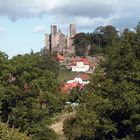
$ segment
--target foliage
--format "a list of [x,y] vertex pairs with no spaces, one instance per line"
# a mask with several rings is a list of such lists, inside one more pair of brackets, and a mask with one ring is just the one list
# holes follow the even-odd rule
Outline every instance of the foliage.
[[78,56],[84,56],[88,55],[92,56],[96,54],[101,54],[105,51],[108,46],[112,45],[113,41],[117,41],[119,40],[119,36],[117,31],[115,27],[110,25],[106,26],[100,26],[96,29],[95,30],[93,33],[81,33],[77,34],[74,38],[75,54]]
[[[59,72],[59,64],[55,60],[52,54],[36,53],[30,53],[32,54],[19,55],[12,58],[8,60],[5,54],[1,53],[0,58],[1,62],[0,67],[1,70],[0,75],[1,82],[0,83],[0,100],[1,104],[0,111],[1,112],[0,117],[3,122],[7,122],[10,127],[14,127],[19,129],[19,131],[24,132],[26,131],[28,135],[37,135],[41,133],[45,133],[44,130],[48,128],[44,127],[50,122],[50,118],[54,113],[59,112],[63,108],[63,104],[61,98],[59,87],[59,82],[58,84],[57,79]],[[45,135],[49,135],[48,132],[52,133],[48,130]]]
[[9,128],[6,124],[0,122],[0,139],[3,140],[31,140],[31,138],[26,136],[26,135],[21,133],[17,130],[13,128]]
[[105,59],[100,68],[93,74],[92,79],[85,94],[82,94],[79,107],[77,111],[76,117],[71,119],[70,121],[66,121],[64,128],[65,135],[70,139],[75,140],[91,140],[89,139],[100,140],[125,139],[138,140],[140,137],[140,93],[140,54],[139,56],[140,48],[140,31],[140,25],[138,25],[135,32],[129,31],[128,29],[124,30],[124,31],[120,37],[120,40],[112,40],[111,46],[107,47],[106,54],[104,57]]
[[[79,104],[76,108],[77,110],[76,115],[65,121],[64,126],[64,132],[69,140],[110,140],[114,139],[127,140],[131,139],[132,140],[139,139],[140,135],[140,59],[140,22],[134,32],[125,29],[119,37],[115,27],[111,26],[99,27],[92,33],[83,33],[77,34],[74,38],[74,40],[76,55],[82,56],[89,55],[94,55],[95,53],[104,54],[104,61],[92,76],[91,81],[87,88],[84,89],[82,93],[77,89],[72,90],[71,96],[60,95],[60,85],[58,79],[61,81],[59,74],[60,74],[60,65],[55,61],[54,54],[44,53],[46,52],[36,53],[32,52],[31,54],[19,55],[16,56],[11,59],[4,53],[0,52],[0,117],[1,121],[0,126],[1,139],[23,138],[27,138],[25,134],[29,135],[35,140],[38,139],[42,140],[49,139],[57,139],[57,135],[51,130],[46,127],[51,123],[50,119],[56,112],[60,112],[64,107],[66,100],[73,102],[78,102]],[[24,135],[19,132],[24,132]],[[69,75],[65,74],[67,78]],[[2,123],[6,122],[8,125]]]
[[58,136],[55,132],[47,128],[45,128],[40,132],[38,133],[40,134],[34,134],[36,135],[32,136],[32,140],[57,140]]
[[89,35],[84,33],[80,33],[76,35],[75,35],[74,39],[75,53],[77,56],[85,56],[86,54],[87,46],[91,44],[90,43]]

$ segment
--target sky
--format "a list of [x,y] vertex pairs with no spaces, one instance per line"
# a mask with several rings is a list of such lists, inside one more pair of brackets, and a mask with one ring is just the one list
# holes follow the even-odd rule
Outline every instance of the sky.
[[140,15],[139,17],[140,9],[140,0],[0,0],[0,51],[2,51],[9,55],[9,57],[16,56],[14,55],[21,54],[30,53],[32,48],[36,52],[41,50],[44,46],[44,33],[50,33],[50,25],[57,25],[59,29],[61,29],[64,33],[68,34],[69,28],[69,24],[74,23],[77,25],[77,32],[92,32],[99,26],[113,25],[118,29],[123,30],[121,29],[128,28],[133,29],[137,25],[140,20]]

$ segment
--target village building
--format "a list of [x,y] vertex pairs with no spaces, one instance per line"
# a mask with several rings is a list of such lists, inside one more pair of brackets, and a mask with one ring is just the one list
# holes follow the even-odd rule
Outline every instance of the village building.
[[69,80],[66,82],[62,84],[61,89],[62,93],[65,93],[70,94],[71,90],[78,87],[79,91],[81,91],[86,85],[90,83],[89,79],[90,81],[90,78],[88,74],[80,74],[76,76],[73,80]]
[[81,84],[84,85],[91,83],[89,81],[85,81],[80,78],[81,77],[78,77],[74,78],[74,80],[70,80],[65,83],[72,83],[76,82]]
[[60,53],[57,53],[56,58],[57,61],[61,63],[65,61],[65,57],[64,56],[59,54]]
[[95,64],[93,64],[86,58],[81,58],[79,59],[74,59],[71,64],[72,65],[70,65],[73,72],[86,72],[92,70],[96,69],[95,68]]
[[78,83],[77,82],[73,82],[71,83],[64,83],[61,85],[61,89],[62,93],[65,93],[70,94],[70,93],[72,89],[77,87],[78,85]]
[[89,81],[90,79],[89,75],[85,73],[82,74],[80,74],[76,77],[78,77],[84,82],[82,83],[88,84],[91,82]]

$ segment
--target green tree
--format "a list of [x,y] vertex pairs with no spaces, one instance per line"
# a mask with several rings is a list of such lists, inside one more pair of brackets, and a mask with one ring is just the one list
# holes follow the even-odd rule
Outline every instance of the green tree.
[[[59,66],[52,55],[50,54],[34,53],[29,54],[21,55],[16,56],[9,60],[2,53],[1,58],[2,62],[0,67],[1,71],[0,80],[1,78],[0,89],[1,89],[0,93],[1,109],[0,108],[1,113],[0,117],[3,122],[7,122],[10,127],[14,127],[19,129],[19,131],[23,132],[27,131],[28,135],[37,135],[41,133],[45,133],[49,136],[49,130],[45,127],[50,121],[50,117],[55,113],[61,110],[63,106],[60,95],[59,84],[57,81],[57,77],[59,73]],[[45,132],[46,129],[48,132]]]
[[3,140],[31,140],[31,138],[26,136],[26,134],[23,134],[21,133],[17,130],[13,128],[9,128],[6,124],[0,122],[0,139]]
[[82,33],[78,33],[80,34],[75,35],[74,39],[75,53],[77,56],[85,56],[86,55],[86,51],[88,51],[88,47],[90,44],[90,35],[88,34]]
[[124,30],[119,42],[115,41],[112,42],[110,47],[108,47],[106,56],[105,57],[105,62],[103,62],[101,69],[97,70],[96,74],[93,74],[92,79],[87,91],[85,91],[89,93],[83,94],[80,100],[81,103],[79,107],[77,112],[76,117],[71,119],[69,123],[69,120],[64,127],[71,129],[71,133],[64,129],[66,136],[73,136],[68,139],[81,139],[85,140],[96,139],[100,140],[125,139],[138,140],[140,137],[140,59],[139,54],[140,50],[139,29],[140,31],[139,24],[135,31],[137,32],[132,32],[128,30]]
[[111,45],[115,41],[119,41],[119,37],[118,32],[114,26],[108,25],[106,26],[100,26],[96,29],[95,30],[93,33],[81,33],[77,34],[74,38],[74,43],[73,43],[75,47],[75,54],[78,56],[84,56],[88,55],[92,56],[96,54],[102,54],[103,52],[105,53],[106,48]]

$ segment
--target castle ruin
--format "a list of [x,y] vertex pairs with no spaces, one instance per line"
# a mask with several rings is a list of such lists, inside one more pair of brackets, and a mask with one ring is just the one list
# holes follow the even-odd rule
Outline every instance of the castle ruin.
[[57,32],[57,26],[55,25],[51,25],[51,33],[49,34],[45,34],[45,49],[51,52],[56,52],[60,53],[64,55],[69,54],[73,54],[74,52],[73,42],[73,38],[76,34],[76,25],[74,24],[70,24],[69,29],[69,34],[70,34],[69,36],[64,34],[59,30]]

